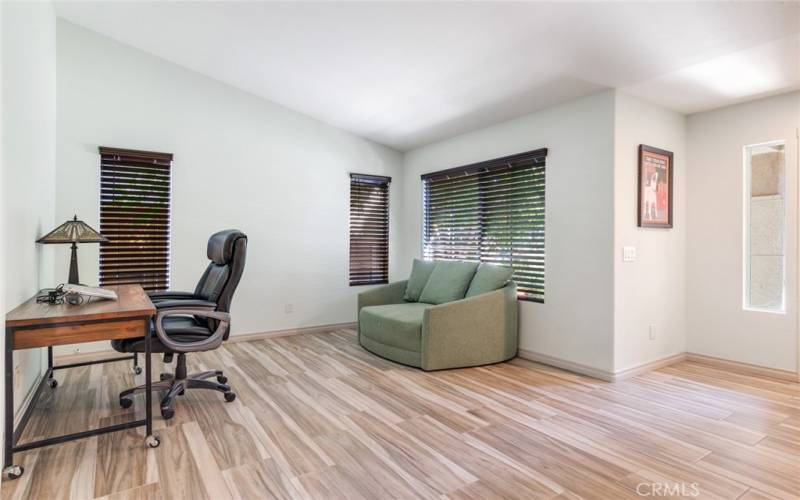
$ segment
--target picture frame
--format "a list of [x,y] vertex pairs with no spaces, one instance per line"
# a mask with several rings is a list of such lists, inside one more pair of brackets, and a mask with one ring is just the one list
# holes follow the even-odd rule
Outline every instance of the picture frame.
[[672,152],[640,143],[638,150],[638,179],[637,190],[638,194],[637,215],[638,227],[647,228],[673,228],[673,185],[674,169]]

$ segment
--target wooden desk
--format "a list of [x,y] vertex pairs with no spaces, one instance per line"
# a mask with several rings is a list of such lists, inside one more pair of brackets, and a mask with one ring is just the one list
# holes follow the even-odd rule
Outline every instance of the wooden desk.
[[[146,427],[146,443],[155,448],[159,443],[158,437],[152,434],[152,418],[150,321],[156,309],[140,285],[121,285],[112,288],[118,295],[118,301],[101,300],[96,298],[80,305],[37,303],[35,296],[6,314],[4,473],[11,479],[21,476],[24,470],[21,466],[13,464],[13,453],[110,432],[142,426]],[[53,389],[58,385],[52,375],[54,370],[114,361],[133,360],[136,373],[140,372],[135,355],[53,367],[52,346],[138,337],[145,337],[145,358],[146,410],[144,419],[18,445],[17,441],[22,434],[40,393],[46,385]],[[48,347],[48,367],[15,431],[14,427],[13,368],[13,351],[36,347]]]

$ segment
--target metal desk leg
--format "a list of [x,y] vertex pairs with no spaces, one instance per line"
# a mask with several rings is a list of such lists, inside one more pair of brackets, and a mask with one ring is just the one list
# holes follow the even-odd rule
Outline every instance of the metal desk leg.
[[25,470],[21,467],[13,464],[14,430],[14,408],[13,379],[14,368],[13,363],[13,329],[6,328],[5,351],[5,389],[4,452],[3,472],[9,479],[15,479],[21,476]]
[[[146,422],[146,444],[152,448],[158,447],[160,443],[159,437],[153,434],[152,427],[152,401],[151,346],[151,335],[148,331],[145,336],[145,380]],[[149,319],[146,324],[149,326]]]
[[50,387],[53,388],[57,387],[58,383],[54,376],[53,351],[53,347],[48,345],[47,349],[48,363],[47,382]]

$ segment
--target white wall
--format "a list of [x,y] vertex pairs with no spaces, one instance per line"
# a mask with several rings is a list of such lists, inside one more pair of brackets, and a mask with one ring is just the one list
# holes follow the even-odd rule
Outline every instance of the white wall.
[[[798,159],[797,130],[800,125],[800,91],[688,116],[688,159],[691,166],[688,185],[687,292],[688,350],[691,352],[791,371],[798,370],[797,291],[797,207]],[[779,139],[787,140],[786,173],[787,236],[786,241],[786,314],[743,311],[743,146]]]
[[398,265],[401,278],[409,275],[412,259],[421,254],[421,174],[544,147],[550,148],[547,160],[546,222],[546,303],[520,302],[520,349],[605,371],[613,370],[613,277],[612,255],[614,242],[613,193],[614,156],[614,92],[607,91],[538,112],[510,121],[429,145],[407,153],[405,158],[404,237]]
[[[614,349],[614,365],[617,372],[686,351],[686,191],[689,166],[686,155],[686,120],[684,116],[638,99],[618,91],[615,99],[614,248],[614,322],[615,326]],[[638,228],[637,220],[638,148],[641,143],[673,152],[674,169],[673,190],[673,229]],[[638,259],[634,262],[622,262],[622,246],[636,246]],[[649,339],[649,325],[655,326],[655,339]]]
[[[798,92],[695,115],[684,117],[616,91],[606,91],[408,152],[403,155],[230,87],[63,21],[57,22],[58,102],[55,218],[39,224],[36,235],[74,214],[99,227],[99,188],[98,145],[174,152],[172,288],[191,289],[205,265],[204,246],[209,233],[225,227],[239,227],[250,235],[250,255],[245,275],[234,302],[234,334],[354,321],[356,289],[347,286],[348,171],[392,175],[391,280],[406,278],[413,257],[420,255],[421,174],[542,147],[549,147],[547,205],[547,284],[545,304],[521,302],[520,348],[537,354],[607,372],[619,371],[685,350],[794,371],[798,356],[796,289],[796,209],[789,213],[787,277],[789,311],[782,315],[741,311],[742,221],[742,145],[780,138],[792,139],[800,111]],[[675,153],[674,229],[666,230],[636,228],[636,148],[643,142]],[[44,215],[53,184],[36,180],[37,202],[19,200],[25,189],[14,189],[3,205],[15,209],[28,203]],[[84,245],[79,252],[83,282],[96,283],[98,246]],[[789,140],[787,206],[796,207],[797,143]],[[41,285],[63,281],[67,274],[68,248],[60,248],[55,259],[55,278]],[[638,247],[638,262],[622,263],[620,253],[626,244]],[[51,75],[22,90],[31,96],[55,77]],[[13,247],[6,261],[45,250],[33,246],[27,253]],[[20,273],[8,274],[9,290],[19,289]],[[654,324],[657,338],[649,341],[648,328]],[[54,103],[37,99],[34,109]],[[283,312],[287,303],[295,305],[293,314]],[[43,109],[33,115],[54,116]]]
[[[36,244],[35,240],[53,228],[55,172],[55,93],[56,77],[55,54],[55,19],[52,6],[47,3],[30,4],[2,3],[2,12],[2,212],[3,282],[3,311],[7,312],[29,298],[41,287],[48,286],[53,270],[53,250]],[[15,352],[15,403],[18,408],[42,370],[42,353],[35,349]]]
[[[390,277],[397,277],[399,230],[402,189],[402,157],[399,153],[63,21],[57,21],[58,61],[57,191],[56,220],[65,220],[75,214],[99,230],[99,145],[174,153],[171,280],[174,289],[193,289],[207,263],[205,247],[208,236],[215,231],[236,226],[249,235],[248,263],[233,302],[233,334],[355,321],[356,294],[365,288],[348,286],[349,171],[391,176]],[[81,281],[91,284],[97,282],[98,245],[82,245],[79,250]],[[59,251],[56,258],[56,280],[66,280],[69,249]],[[295,311],[288,315],[283,309],[290,302]]]

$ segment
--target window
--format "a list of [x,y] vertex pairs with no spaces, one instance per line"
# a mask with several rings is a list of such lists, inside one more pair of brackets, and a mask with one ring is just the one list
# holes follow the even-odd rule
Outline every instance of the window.
[[123,284],[141,284],[146,291],[156,291],[168,289],[169,283],[171,167],[172,154],[128,150],[100,147],[101,173],[100,232],[110,241],[100,244],[100,286]]
[[387,177],[357,174],[351,174],[350,191],[350,261],[349,282],[352,286],[388,283],[389,207],[389,186],[391,178]]
[[785,142],[781,141],[744,147],[745,184],[745,248],[744,305],[746,309],[774,312],[785,312]]
[[477,261],[514,267],[519,299],[544,302],[545,288],[545,163],[547,149],[529,152],[430,174],[423,175],[423,258],[435,259]]

